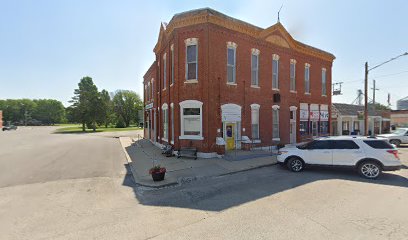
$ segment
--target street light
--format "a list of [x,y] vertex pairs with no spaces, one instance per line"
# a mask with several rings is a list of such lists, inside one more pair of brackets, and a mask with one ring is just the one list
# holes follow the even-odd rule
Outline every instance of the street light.
[[370,71],[383,65],[394,60],[398,59],[399,57],[406,56],[408,55],[408,52],[406,52],[402,54],[390,59],[391,60],[386,61],[375,66],[369,69],[368,68],[368,62],[365,63],[365,98],[364,117],[364,128],[365,134],[367,137],[368,133],[368,75],[369,71]]

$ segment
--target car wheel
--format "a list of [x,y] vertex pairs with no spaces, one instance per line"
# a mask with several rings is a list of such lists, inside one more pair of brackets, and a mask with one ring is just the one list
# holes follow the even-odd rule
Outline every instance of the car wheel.
[[292,158],[290,158],[287,163],[287,167],[290,168],[288,169],[294,172],[299,172],[303,170],[304,166],[304,164],[302,160],[298,158],[294,157]]
[[393,144],[398,147],[400,146],[401,142],[400,140],[392,139],[394,140],[390,140],[390,144]]
[[381,166],[377,163],[373,161],[366,161],[360,164],[358,169],[361,176],[362,176],[369,179],[375,179],[380,176],[380,175],[382,172]]

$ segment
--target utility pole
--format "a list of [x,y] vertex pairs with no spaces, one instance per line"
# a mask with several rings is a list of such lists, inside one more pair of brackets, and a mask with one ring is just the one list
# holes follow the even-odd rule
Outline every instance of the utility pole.
[[[377,81],[373,80],[373,88],[371,88],[373,91],[373,101],[372,105],[373,103],[372,110],[373,115],[374,117],[376,109],[375,102],[375,95],[377,90],[378,90],[380,89],[376,88],[376,82]],[[375,131],[374,126],[375,128],[374,124],[374,120],[375,121],[373,117],[373,126],[371,133],[372,136],[374,136],[374,129]]]
[[364,109],[364,135],[367,136],[368,134],[368,62],[366,62],[365,65],[365,80],[364,84],[365,88],[364,101],[365,102]]
[[365,88],[365,98],[364,117],[364,129],[365,135],[368,135],[368,72],[381,66],[387,63],[397,59],[400,57],[404,56],[408,56],[408,52],[406,52],[402,54],[390,59],[390,60],[384,62],[373,67],[369,69],[368,68],[368,62],[365,63],[365,84],[364,82]]

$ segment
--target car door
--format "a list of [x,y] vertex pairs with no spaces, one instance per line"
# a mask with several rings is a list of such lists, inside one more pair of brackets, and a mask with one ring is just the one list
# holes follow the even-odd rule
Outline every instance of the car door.
[[407,129],[405,133],[402,137],[401,142],[404,143],[408,143],[408,131]]
[[304,156],[304,160],[306,164],[321,165],[332,165],[332,156],[331,141],[329,140],[315,140],[309,144],[308,145],[304,150],[305,152]]
[[365,157],[365,154],[363,150],[355,141],[351,140],[333,140],[332,142],[333,154],[333,165],[342,166],[354,166],[357,162]]

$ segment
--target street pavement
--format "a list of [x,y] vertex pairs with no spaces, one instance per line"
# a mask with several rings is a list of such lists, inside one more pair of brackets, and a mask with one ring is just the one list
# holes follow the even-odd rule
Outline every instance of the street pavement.
[[[0,176],[0,239],[314,239],[408,239],[408,169],[385,173],[380,179],[373,181],[363,179],[354,172],[322,169],[308,169],[300,173],[292,173],[279,166],[272,166],[224,176],[205,179],[162,189],[153,189],[135,186],[122,167],[126,159],[119,152],[115,159],[114,152],[120,150],[119,141],[112,135],[101,135],[95,134],[60,136],[63,140],[59,140],[46,129],[39,129],[37,134],[28,131],[0,133]],[[21,157],[39,154],[43,151],[51,151],[52,155],[31,158],[47,170],[30,165],[35,171],[32,178],[24,176],[31,168],[19,166],[28,160],[13,156],[14,163],[10,166],[4,163],[4,157],[11,158],[11,148],[21,142],[26,142],[18,148]],[[68,173],[56,170],[61,157],[72,164],[62,163]],[[408,166],[408,147],[401,149],[403,163]],[[39,149],[34,151],[27,140],[44,142],[34,146]],[[91,157],[96,150],[105,151],[106,156]],[[61,144],[66,146],[59,151],[47,148],[58,148]],[[87,166],[87,161],[92,161],[94,170]],[[41,136],[42,141],[34,138],[31,134]],[[19,174],[9,174],[17,167]],[[87,149],[91,148],[87,154],[78,152]],[[71,158],[64,158],[66,152]],[[97,145],[92,149],[88,144]]]

